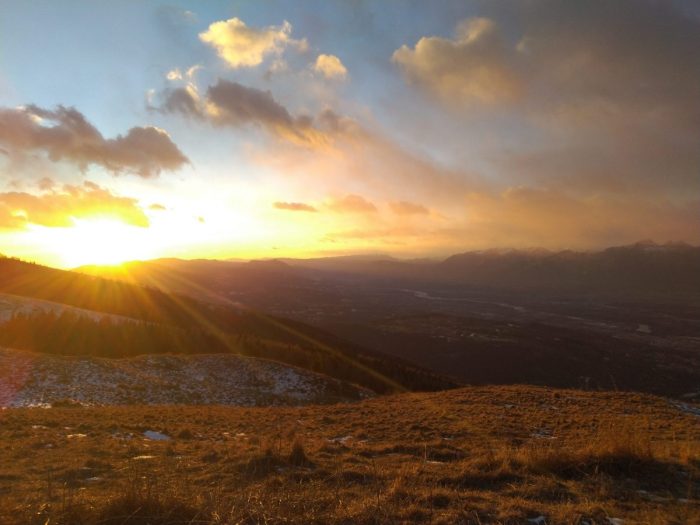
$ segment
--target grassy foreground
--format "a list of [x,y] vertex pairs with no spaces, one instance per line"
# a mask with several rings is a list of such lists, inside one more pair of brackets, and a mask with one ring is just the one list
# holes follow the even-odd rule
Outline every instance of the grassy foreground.
[[[395,395],[354,404],[296,408],[150,407],[21,409],[0,411],[0,524],[65,524],[152,525],[176,524],[307,523],[581,524],[700,523],[700,417],[664,399],[645,395],[515,387],[465,388],[441,393]],[[145,438],[146,431],[156,431],[172,437],[164,442]]]

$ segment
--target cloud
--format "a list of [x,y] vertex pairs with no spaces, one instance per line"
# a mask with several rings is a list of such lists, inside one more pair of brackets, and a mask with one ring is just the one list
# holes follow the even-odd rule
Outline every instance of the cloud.
[[162,94],[163,102],[161,106],[151,108],[164,113],[179,113],[189,117],[203,119],[207,119],[206,109],[202,105],[200,101],[200,97],[196,89],[189,85],[185,87],[170,89],[166,89]]
[[402,243],[409,238],[414,238],[414,240],[419,240],[423,237],[428,234],[429,230],[422,228],[418,228],[407,226],[394,226],[392,227],[381,226],[377,227],[349,229],[332,232],[326,235],[323,240],[332,242],[345,241],[370,241],[377,242],[381,244],[397,244]]
[[166,74],[166,78],[171,81],[180,80],[183,78],[182,73],[179,68],[175,68],[171,70]]
[[327,206],[333,211],[341,213],[372,213],[377,212],[377,208],[373,203],[358,195],[351,194],[343,197],[334,199],[329,202]]
[[282,210],[291,211],[314,212],[318,212],[317,208],[305,203],[295,202],[286,202],[278,201],[273,204],[274,208]]
[[425,220],[420,223],[406,223],[401,220],[376,221],[361,228],[332,230],[324,236],[324,241],[348,243],[356,249],[379,249],[390,244],[416,255],[434,252],[444,253],[499,247],[518,248],[542,247],[552,249],[591,249],[632,243],[647,238],[661,242],[672,241],[700,242],[700,231],[697,227],[697,219],[700,215],[700,199],[682,205],[666,200],[640,199],[617,199],[609,197],[579,197],[562,191],[528,187],[511,187],[499,192],[475,192],[464,197],[465,214],[452,220],[448,223]]
[[424,205],[418,204],[406,201],[398,201],[396,202],[391,202],[389,205],[391,209],[395,214],[400,215],[423,215],[431,213]]
[[191,86],[167,90],[162,93],[163,102],[157,110],[166,113],[179,113],[189,117],[201,120],[217,126],[240,127],[246,125],[255,125],[261,127],[274,135],[299,144],[311,144],[324,142],[326,138],[323,132],[313,126],[313,118],[304,115],[294,116],[281,104],[275,100],[270,91],[261,90],[223,79],[219,79],[217,83],[208,87],[203,97]]
[[[634,110],[645,116],[661,112],[656,117],[681,116],[683,108],[693,108],[686,121],[697,126],[698,105],[692,103],[700,85],[700,69],[696,67],[700,59],[700,18],[684,13],[674,2],[657,2],[650,0],[622,0],[613,3],[601,1],[574,3],[538,0],[530,2],[509,1],[486,7],[494,10],[494,17],[467,18],[458,25],[455,38],[428,36],[420,38],[413,49],[405,45],[395,51],[392,58],[409,81],[449,104],[467,106],[515,101],[532,112],[550,112],[554,118],[566,118],[575,121],[603,116],[614,117],[622,109]],[[510,38],[505,38],[501,23],[495,19],[508,20]]]
[[132,172],[144,177],[154,176],[165,170],[176,170],[190,161],[172,141],[164,130],[154,127],[133,127],[124,135],[119,135],[115,138],[107,139],[76,109],[59,106],[53,110],[46,110],[33,105],[19,108],[0,108],[0,144],[15,153],[24,154],[35,152],[43,152],[53,161],[67,160],[84,169],[91,164],[100,166],[115,174],[123,172]]
[[244,86],[238,83],[224,80],[219,80],[217,84],[209,87],[207,91],[207,100],[210,105],[209,111],[212,118],[221,125],[230,125],[235,126],[250,123],[260,123],[270,127],[287,128],[292,129],[295,125],[295,121],[286,108],[275,100],[270,91],[264,91]]
[[280,55],[288,45],[293,45],[303,51],[307,48],[306,40],[295,40],[291,38],[292,25],[285,21],[279,26],[269,26],[259,29],[248,26],[238,18],[233,18],[228,20],[215,22],[210,25],[208,30],[199,34],[199,39],[215,48],[218,54],[231,68],[252,67],[259,65],[269,55]]
[[475,104],[495,104],[519,99],[523,89],[522,82],[513,66],[511,53],[495,22],[486,18],[473,18],[465,21],[458,28],[456,38],[426,37],[421,38],[412,49],[405,45],[394,52],[391,60],[398,65],[408,80],[442,99],[450,102],[468,106]]
[[148,209],[152,211],[166,211],[167,209],[164,205],[156,203],[152,204],[151,204]]
[[528,187],[511,187],[499,193],[476,193],[468,195],[466,200],[467,218],[460,236],[475,246],[505,246],[514,247],[537,246],[553,248],[591,248],[629,243],[648,238],[661,241],[678,240],[700,241],[700,231],[697,227],[697,219],[700,215],[700,200],[680,204],[663,198],[621,198],[597,196],[584,197],[558,190]]
[[91,182],[86,182],[81,186],[66,185],[58,190],[50,190],[37,195],[24,192],[12,192],[0,193],[0,228],[11,229],[22,229],[30,224],[52,227],[69,227],[74,225],[74,219],[105,217],[116,219],[132,226],[147,227],[150,222],[135,199],[120,196]]
[[314,67],[315,71],[330,79],[345,79],[347,75],[347,70],[341,61],[337,56],[325,54],[320,54],[317,58]]
[[54,189],[56,185],[56,183],[52,178],[48,177],[44,177],[38,181],[37,186],[42,190],[46,191]]
[[697,126],[698,108],[695,95],[700,87],[700,71],[696,66],[700,60],[700,18],[686,14],[673,2],[622,0],[613,4],[604,2],[589,2],[578,5],[565,3],[545,2],[534,3],[529,9],[515,11],[522,21],[523,34],[515,49],[523,66],[523,75],[531,86],[529,97],[537,102],[536,106],[543,109],[557,108],[560,117],[580,122],[588,118],[625,116],[645,119],[655,115],[662,120],[670,116]]
[[[507,1],[482,5],[485,17],[469,19],[460,24],[455,38],[428,36],[419,39],[413,48],[406,46],[397,49],[392,58],[408,82],[451,109],[459,108],[486,121],[490,116],[507,115],[509,126],[520,133],[515,146],[507,149],[501,140],[490,154],[499,173],[511,178],[510,183],[576,188],[580,192],[632,192],[636,194],[659,190],[668,195],[700,194],[700,179],[696,176],[700,158],[700,67],[700,19],[681,8],[679,3],[636,0],[569,2],[538,0],[529,2]],[[501,127],[498,131],[507,137],[509,133]],[[464,114],[456,113],[455,118],[464,118]]]

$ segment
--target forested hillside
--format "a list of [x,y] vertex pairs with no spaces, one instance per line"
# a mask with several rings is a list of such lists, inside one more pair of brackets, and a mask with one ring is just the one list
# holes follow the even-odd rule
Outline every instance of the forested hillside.
[[364,386],[378,392],[390,392],[408,390],[433,390],[454,386],[453,382],[407,362],[372,352],[305,324],[238,308],[206,304],[185,296],[174,295],[141,286],[52,269],[11,259],[0,259],[0,292],[65,304],[92,311],[123,316],[133,321],[117,320],[107,317],[98,320],[73,312],[55,313],[39,311],[11,316],[1,328],[0,345],[35,351],[61,354],[121,357],[152,353],[231,353],[266,358],[301,367]]

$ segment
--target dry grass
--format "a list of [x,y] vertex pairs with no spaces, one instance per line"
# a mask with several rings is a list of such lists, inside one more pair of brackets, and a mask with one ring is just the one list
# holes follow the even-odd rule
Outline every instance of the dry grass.
[[[0,523],[38,525],[123,525],[289,523],[370,524],[374,523],[517,524],[543,516],[546,524],[609,524],[611,518],[623,519],[625,524],[700,524],[700,422],[696,416],[683,413],[664,399],[633,394],[585,392],[516,387],[462,389],[445,393],[390,396],[356,404],[320,407],[253,409],[209,407],[113,408],[3,411],[0,419]],[[143,440],[144,430],[162,431],[174,439],[162,442]]]

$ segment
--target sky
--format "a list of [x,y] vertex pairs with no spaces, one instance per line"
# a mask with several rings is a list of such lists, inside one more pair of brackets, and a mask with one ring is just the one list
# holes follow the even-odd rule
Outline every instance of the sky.
[[700,243],[700,5],[695,1],[596,0],[577,2],[544,0],[510,1],[249,1],[203,2],[0,1],[0,253],[63,268],[162,257],[203,258],[309,257],[358,253],[385,253],[400,257],[440,257],[469,250],[536,247],[587,250],[645,240]]

